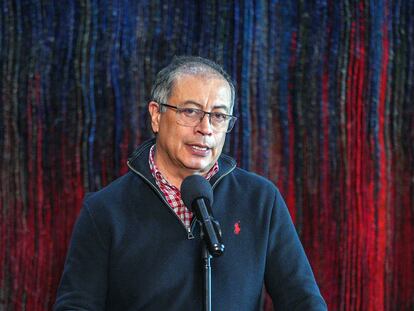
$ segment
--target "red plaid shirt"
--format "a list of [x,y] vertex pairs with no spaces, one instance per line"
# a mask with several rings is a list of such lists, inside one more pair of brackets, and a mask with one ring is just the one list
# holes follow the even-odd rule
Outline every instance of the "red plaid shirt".
[[[155,148],[155,144],[151,148],[149,158],[149,164],[151,172],[156,181],[156,183],[170,206],[186,227],[189,228],[193,217],[193,213],[187,209],[182,200],[180,190],[175,186],[170,184],[158,169],[155,163],[154,156]],[[219,169],[217,161],[213,166],[207,173],[205,177],[208,180],[218,172]]]

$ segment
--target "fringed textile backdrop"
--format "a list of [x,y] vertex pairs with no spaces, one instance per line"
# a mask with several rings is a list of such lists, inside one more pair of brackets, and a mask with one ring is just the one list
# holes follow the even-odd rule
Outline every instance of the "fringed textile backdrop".
[[239,119],[234,131],[229,135],[226,151],[237,159],[240,166],[267,176],[278,185],[285,197],[330,310],[414,310],[414,156],[414,84],[414,1],[377,0],[201,1],[183,0],[167,1],[87,0],[75,1],[3,0],[0,4],[0,74],[1,103],[0,110],[0,177],[0,310],[48,310],[53,302],[73,224],[85,192],[99,189],[126,171],[125,161],[135,146],[151,135],[146,124],[146,103],[154,74],[171,60],[173,55],[196,54],[215,59],[232,75],[238,86],[238,98],[235,112]]

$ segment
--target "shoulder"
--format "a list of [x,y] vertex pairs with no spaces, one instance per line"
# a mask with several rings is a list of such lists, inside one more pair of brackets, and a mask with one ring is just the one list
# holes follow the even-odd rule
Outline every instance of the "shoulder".
[[236,167],[232,172],[232,176],[237,183],[239,187],[247,189],[259,189],[263,192],[264,191],[268,191],[272,193],[279,192],[276,186],[273,182],[266,178],[262,176],[252,172],[247,171],[241,168]]
[[266,206],[267,209],[272,206],[281,199],[280,192],[274,183],[268,179],[255,173],[250,172],[240,168],[236,168],[225,176],[213,187],[215,195],[219,197],[225,197],[231,194],[232,198],[239,200],[243,204],[248,204],[258,206]]
[[219,159],[219,164],[220,170],[217,179],[213,178],[212,183],[213,185],[217,184],[218,187],[223,188],[227,188],[227,190],[241,190],[247,194],[252,191],[256,192],[260,191],[261,194],[266,193],[273,195],[280,195],[278,189],[274,183],[268,179],[262,176],[257,174],[238,167],[236,161],[231,157],[225,154],[222,154]]
[[149,188],[142,185],[142,180],[133,173],[129,172],[118,178],[97,192],[89,193],[85,196],[81,213],[93,222],[102,236],[108,233],[109,227],[114,232],[122,229],[128,221],[134,214],[136,210],[142,206],[142,197],[144,193]]
[[90,208],[97,206],[106,206],[121,203],[121,200],[127,197],[131,193],[137,189],[143,188],[140,186],[141,180],[131,172],[129,172],[124,175],[116,179],[98,191],[94,192],[86,193],[84,201],[84,205]]

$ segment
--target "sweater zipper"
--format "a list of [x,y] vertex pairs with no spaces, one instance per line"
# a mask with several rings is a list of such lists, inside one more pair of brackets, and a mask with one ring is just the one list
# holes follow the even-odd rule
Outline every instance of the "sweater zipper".
[[173,213],[180,223],[183,226],[187,233],[187,237],[189,240],[194,239],[194,236],[192,232],[192,227],[193,229],[195,219],[193,217],[193,219],[189,227],[187,228],[184,224],[180,218],[174,211],[168,203],[165,198],[159,191],[159,189],[152,184],[145,176],[136,170],[130,165],[129,161],[127,161],[127,164],[130,169],[146,181],[156,192],[161,198],[162,200],[167,206],[172,213]]
[[[189,227],[187,228],[179,217],[174,211],[165,199],[165,197],[160,193],[158,188],[153,185],[145,176],[136,170],[130,165],[129,161],[127,161],[127,163],[128,167],[138,175],[142,177],[156,192],[160,196],[162,200],[179,221],[184,228],[187,232],[187,237],[189,240],[194,239],[194,235],[192,232],[193,227],[194,229],[195,221],[195,217],[193,217],[192,221]],[[213,190],[219,182],[220,181],[226,176],[232,172],[236,166],[237,165],[234,165],[224,174],[218,178],[212,186]]]

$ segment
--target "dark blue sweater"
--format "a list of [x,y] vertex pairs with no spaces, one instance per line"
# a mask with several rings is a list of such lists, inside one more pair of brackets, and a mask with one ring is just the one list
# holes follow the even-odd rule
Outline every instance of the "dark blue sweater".
[[[129,164],[131,171],[101,190],[87,197],[75,226],[54,310],[141,310],[150,311],[173,310],[203,310],[203,267],[201,263],[201,244],[198,224],[193,221],[192,232],[188,232],[172,210],[166,203],[162,194],[158,189],[148,167],[148,151],[154,141],[149,141],[140,147],[131,158]],[[277,310],[326,310],[326,305],[320,294],[311,269],[284,202],[276,187],[264,178],[235,167],[235,161],[223,154],[219,160],[220,171],[210,180],[214,191],[213,214],[220,223],[226,252],[220,257],[212,259],[212,309],[222,311],[248,311],[259,310],[262,288],[264,281]]]

